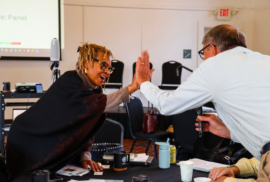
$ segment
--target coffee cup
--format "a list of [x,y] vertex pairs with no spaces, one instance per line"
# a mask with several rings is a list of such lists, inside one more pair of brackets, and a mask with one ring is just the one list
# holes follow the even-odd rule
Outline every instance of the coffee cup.
[[113,169],[116,171],[122,171],[127,169],[127,166],[130,162],[130,154],[128,154],[124,151],[117,151],[119,152],[115,152],[114,155],[114,162]]
[[188,182],[192,181],[193,171],[193,165],[194,163],[190,161],[181,161],[180,163],[181,179],[184,182]]

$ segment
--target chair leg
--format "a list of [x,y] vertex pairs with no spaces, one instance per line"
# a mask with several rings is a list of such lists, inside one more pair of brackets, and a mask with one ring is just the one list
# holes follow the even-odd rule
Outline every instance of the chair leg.
[[134,139],[132,146],[130,150],[130,153],[132,153],[134,146],[137,140],[138,139]]
[[145,154],[146,153],[147,154],[149,147],[151,143],[151,140],[149,140],[148,145],[146,148]]
[[155,142],[154,141],[154,147],[155,157],[157,160],[157,151]]

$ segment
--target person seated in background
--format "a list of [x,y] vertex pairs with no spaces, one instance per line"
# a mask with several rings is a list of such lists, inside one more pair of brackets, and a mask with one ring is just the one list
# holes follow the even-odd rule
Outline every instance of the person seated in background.
[[250,176],[256,177],[258,176],[258,172],[260,164],[260,161],[253,157],[254,158],[249,159],[243,158],[239,160],[236,164],[231,166],[228,168],[223,167],[217,168],[213,168],[210,173],[209,175],[209,179],[210,178],[217,182],[256,182],[256,180],[252,178],[248,179],[237,179],[234,177],[252,177]]
[[[149,101],[164,115],[172,115],[181,113],[187,110],[198,108],[204,104],[210,102],[214,104],[218,115],[222,121],[207,123],[203,125],[203,131],[207,130],[218,136],[231,139],[235,142],[241,143],[254,157],[262,161],[258,175],[258,181],[269,181],[270,177],[270,136],[269,134],[270,124],[269,120],[270,116],[270,76],[269,72],[270,68],[270,56],[254,52],[246,48],[246,41],[244,35],[237,29],[229,25],[218,25],[210,30],[204,37],[202,43],[204,48],[198,52],[204,60],[188,79],[175,90],[170,92],[161,90],[149,81],[153,71],[149,67],[149,55],[147,51],[143,51],[141,56],[136,63],[136,80],[140,86],[140,90]],[[207,116],[198,117],[200,121],[207,121]]]
[[132,84],[113,93],[106,95],[102,94],[102,86],[109,78],[113,71],[111,64],[112,52],[104,47],[94,44],[85,43],[78,48],[79,56],[76,66],[76,70],[65,72],[45,93],[35,104],[22,114],[16,118],[8,134],[6,149],[6,162],[8,170],[11,175],[11,180],[16,178],[23,174],[32,172],[38,170],[45,169],[53,173],[70,163],[76,158],[80,156],[82,165],[86,168],[90,165],[94,172],[104,169],[96,164],[91,158],[90,152],[94,137],[104,123],[106,116],[106,112],[124,102],[129,102],[129,95],[139,88],[134,77]]

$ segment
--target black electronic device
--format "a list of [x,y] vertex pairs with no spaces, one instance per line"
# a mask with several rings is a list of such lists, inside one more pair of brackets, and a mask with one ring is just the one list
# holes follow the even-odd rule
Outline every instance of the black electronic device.
[[37,93],[36,88],[36,83],[16,83],[15,88],[16,86],[16,92],[19,93]]

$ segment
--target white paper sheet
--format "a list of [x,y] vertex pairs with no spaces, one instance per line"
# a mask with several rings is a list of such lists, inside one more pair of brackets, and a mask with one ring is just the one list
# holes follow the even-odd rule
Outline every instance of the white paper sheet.
[[211,162],[195,158],[193,159],[188,160],[194,162],[193,169],[196,170],[202,171],[209,172],[215,167],[225,167],[229,165],[220,164],[220,163]]
[[142,162],[146,162],[149,157],[149,155],[147,155],[144,153],[140,154],[135,154],[135,158],[132,160],[130,161]]

